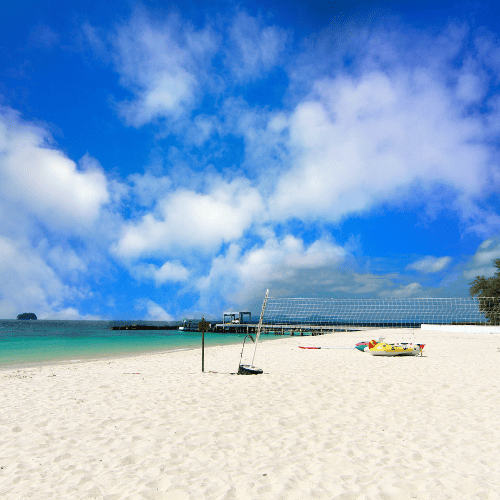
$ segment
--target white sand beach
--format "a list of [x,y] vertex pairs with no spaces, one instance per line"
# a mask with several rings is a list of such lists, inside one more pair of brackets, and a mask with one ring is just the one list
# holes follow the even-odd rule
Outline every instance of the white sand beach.
[[[235,376],[242,345],[206,348],[205,373],[201,373],[201,350],[197,350],[0,371],[0,499],[52,499],[160,500],[353,499],[500,499],[500,336],[495,334],[455,334],[417,331],[417,341],[426,343],[423,357],[376,357],[351,349],[302,350],[298,345],[351,346],[357,341],[378,338],[380,331],[343,333],[314,337],[289,337],[259,344],[255,364],[265,370],[260,376]],[[393,333],[384,332],[389,342]]]

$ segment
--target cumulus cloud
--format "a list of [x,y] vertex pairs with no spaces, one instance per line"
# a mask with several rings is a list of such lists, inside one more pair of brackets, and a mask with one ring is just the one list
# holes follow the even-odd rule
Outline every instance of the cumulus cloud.
[[39,254],[28,245],[0,235],[0,318],[15,318],[20,312],[31,311],[35,312],[39,317],[43,318],[61,308],[64,300],[74,298],[77,294],[76,290],[65,284]]
[[[342,66],[342,58],[350,49],[340,50],[335,69],[318,64],[316,72],[306,72],[307,54],[295,60],[299,67],[289,73],[293,80],[303,68],[300,80],[309,90],[305,96],[292,81],[287,107],[279,111],[253,107],[238,98],[225,98],[219,116],[204,114],[194,117],[188,143],[202,146],[215,132],[245,139],[245,156],[239,165],[249,178],[220,177],[214,184],[209,173],[199,175],[208,181],[209,189],[200,181],[194,190],[176,186],[169,178],[162,191],[142,189],[149,211],[137,219],[126,223],[112,251],[127,260],[162,255],[169,259],[163,275],[159,266],[148,264],[135,266],[136,272],[160,285],[169,281],[182,282],[188,274],[200,292],[200,308],[226,301],[243,304],[269,286],[303,295],[319,290],[347,294],[403,297],[425,292],[419,282],[395,286],[398,276],[367,274],[339,269],[350,259],[347,251],[323,238],[310,246],[294,235],[281,238],[274,237],[273,228],[285,221],[297,220],[307,223],[337,222],[353,214],[368,214],[377,204],[427,206],[429,211],[452,208],[477,231],[484,225],[490,227],[495,216],[480,206],[480,199],[495,193],[500,185],[500,175],[490,139],[500,127],[500,106],[493,106],[487,92],[491,76],[478,49],[467,49],[467,30],[452,27],[435,37],[424,34],[415,45],[396,31],[376,30],[362,32],[363,47],[351,53],[350,66]],[[261,21],[241,12],[230,25],[228,60],[236,82],[252,81],[279,63],[289,36],[275,27],[265,27]],[[214,255],[209,273],[202,277],[182,261],[182,252],[203,249]],[[406,268],[426,274],[438,273],[449,265],[452,257],[426,256]],[[156,33],[149,22],[126,25],[119,36],[135,31],[133,38],[142,40],[144,33]],[[490,105],[487,117],[476,114],[472,107],[479,104]],[[142,114],[141,123],[169,113],[164,111]],[[155,180],[135,176],[136,187],[153,185]],[[459,51],[469,50],[461,66],[453,63]],[[492,50],[484,40],[478,45],[483,52]],[[190,105],[180,99],[177,108],[185,111]],[[194,61],[185,52],[179,64],[184,68],[184,61]],[[201,83],[189,86],[192,99]],[[138,91],[134,91],[142,110],[146,109]],[[270,234],[263,236],[262,227],[270,228]],[[177,257],[179,268],[170,267]],[[120,75],[132,74],[120,67]],[[264,244],[253,243],[262,237]]]
[[[173,14],[164,21],[154,20],[142,11],[138,10],[127,23],[120,25],[111,39],[111,43],[115,66],[120,76],[120,83],[132,92],[133,99],[119,103],[119,111],[129,124],[138,127],[158,118],[166,117],[177,118],[184,112],[191,109],[205,82],[204,73],[216,46],[216,40],[209,28],[197,30],[188,22]],[[94,46],[95,32],[91,31]]]
[[214,182],[207,194],[183,189],[175,191],[158,202],[158,214],[149,213],[142,217],[139,222],[126,225],[118,242],[114,247],[114,251],[119,257],[132,258],[153,254],[166,254],[176,248],[214,249],[224,242],[229,242],[240,238],[251,225],[262,208],[262,200],[257,190],[251,187],[245,179],[238,179],[229,183],[224,181]]
[[500,258],[500,238],[491,238],[482,242],[477,251],[472,258],[468,268],[463,272],[464,278],[472,280],[479,276],[492,277],[497,270],[493,265],[493,260]]
[[440,271],[450,264],[452,258],[448,256],[438,258],[433,256],[427,256],[408,265],[406,269],[413,269],[420,272],[425,273],[435,273]]
[[270,289],[271,296],[302,297],[343,297],[348,298],[361,297],[402,298],[414,296],[426,296],[432,293],[417,282],[401,284],[405,278],[397,273],[376,274],[357,271],[357,264],[347,245],[341,246],[326,238],[321,238],[307,245],[301,238],[289,234],[280,238],[268,234],[265,242],[243,250],[237,243],[231,244],[226,251],[213,259],[209,273],[193,283],[201,296],[196,307],[203,309],[221,310],[225,307],[246,308],[254,312],[259,312],[266,289]]
[[128,194],[136,198],[139,205],[145,207],[151,207],[170,190],[172,183],[171,179],[166,176],[156,176],[147,171],[143,174],[132,174],[128,177],[131,187]]
[[227,303],[255,309],[256,305],[260,301],[266,288],[271,288],[274,294],[285,291],[288,296],[316,293],[332,286],[336,281],[336,271],[348,257],[348,250],[327,239],[319,239],[307,245],[301,238],[289,234],[280,238],[270,234],[263,244],[258,244],[245,250],[235,243],[230,245],[227,251],[213,259],[209,273],[197,281],[195,285],[201,295],[200,308]]
[[[166,163],[155,172],[129,174],[126,184],[107,180],[98,161],[86,155],[77,164],[56,147],[46,127],[22,120],[18,113],[3,107],[0,113],[0,220],[13,226],[34,219],[66,236],[96,227],[96,241],[105,233],[114,241],[111,249],[136,279],[153,281],[157,286],[171,284],[200,293],[199,310],[215,310],[231,304],[260,304],[265,289],[300,296],[328,293],[405,297],[424,292],[420,283],[397,284],[400,275],[360,273],[349,250],[325,236],[308,243],[297,233],[284,235],[294,223],[321,232],[326,221],[335,223],[353,214],[367,214],[379,204],[454,208],[470,229],[486,235],[500,226],[500,218],[479,201],[499,192],[500,174],[494,143],[500,129],[500,102],[490,95],[490,85],[500,74],[498,42],[486,35],[469,42],[467,29],[453,27],[436,35],[415,36],[411,43],[396,30],[358,30],[352,40],[332,53],[321,40],[315,45],[327,55],[318,63],[318,52],[309,48],[299,57],[293,56],[289,33],[241,11],[216,34],[217,23],[198,29],[174,13],[159,21],[139,9],[108,36],[88,24],[82,28],[95,53],[112,63],[130,97],[117,103],[120,114],[130,126],[139,127],[149,123],[182,121],[182,142],[173,138]],[[72,250],[67,241],[50,246],[39,233],[36,244],[2,236],[2,274],[9,286],[19,282],[19,294],[4,295],[2,309],[12,314],[28,304],[53,314],[78,315],[78,310],[64,304],[76,291],[64,284],[76,282],[90,267],[81,250]],[[239,85],[252,84],[277,67],[287,69],[291,82],[281,108],[251,105],[230,91]],[[498,240],[485,240],[463,276],[492,275],[491,259],[500,256]],[[448,267],[452,257],[425,256],[406,268],[430,275]],[[137,304],[152,319],[173,319],[163,307],[145,298]],[[222,157],[224,151],[243,141],[244,155],[230,151],[231,160]],[[172,150],[176,148],[193,175],[188,179]],[[111,205],[106,224],[101,224],[105,204]],[[58,40],[46,29],[47,48]],[[197,158],[189,153],[208,144]],[[123,200],[129,202],[120,216],[110,217],[124,207]],[[153,264],[141,259],[162,257]],[[34,273],[33,282],[28,283],[28,271]],[[158,173],[169,164],[169,174]],[[210,270],[201,268],[210,260]],[[43,42],[43,30],[36,35]]]
[[423,289],[422,285],[418,283],[414,282],[407,285],[401,285],[397,288],[392,290],[385,290],[379,293],[378,292],[378,296],[384,298],[405,298],[409,297],[414,296],[418,293],[421,294]]
[[143,9],[137,8],[128,20],[118,25],[112,34],[106,36],[100,29],[87,23],[82,24],[81,35],[90,49],[103,61],[112,60],[121,85],[130,92],[131,98],[117,102],[117,110],[129,125],[137,127],[165,118],[169,120],[169,131],[188,131],[188,140],[199,146],[215,131],[214,117],[209,115],[190,116],[206,94],[220,95],[237,83],[253,82],[263,77],[274,68],[284,65],[283,57],[287,44],[291,39],[290,33],[278,26],[269,26],[261,19],[240,11],[221,26],[220,20],[207,19],[205,26],[198,29],[181,16],[172,12],[163,19],[154,18]]
[[290,116],[290,148],[297,152],[291,169],[279,179],[276,191],[270,201],[272,212],[278,219],[296,217],[309,219],[319,217],[337,221],[348,214],[363,212],[382,202],[418,201],[411,193],[412,187],[429,196],[437,186],[447,186],[458,197],[463,196],[470,201],[496,189],[489,182],[497,168],[492,157],[492,151],[486,141],[481,119],[465,113],[444,81],[421,67],[406,70],[397,68],[391,71],[370,70],[357,77],[346,75],[320,81],[315,84],[315,96],[299,104]]
[[[88,268],[86,263],[72,248],[59,245],[47,249],[47,263],[61,275],[62,275],[66,278],[76,280],[81,274],[86,272]],[[48,242],[43,242],[46,244],[41,244],[38,246],[48,246]]]
[[188,279],[189,275],[188,269],[178,262],[171,262],[167,261],[160,267],[153,264],[138,264],[132,268],[132,274],[138,279],[146,279],[153,280],[156,284],[158,286],[168,283],[182,282]]
[[52,145],[52,139],[48,131],[40,126],[23,120],[17,112],[8,108],[0,108],[0,192],[1,202],[10,204],[13,210],[22,210],[53,228],[73,228],[77,231],[81,228],[88,228],[99,216],[102,206],[108,202],[109,198],[106,178],[97,162],[84,158],[80,168],[64,154]]
[[[245,137],[246,145],[244,165],[261,176],[260,184],[269,190],[277,185],[269,200],[268,220],[280,222],[294,217],[304,220],[328,219],[335,222],[353,213],[366,212],[379,203],[417,203],[435,196],[444,185],[444,198],[433,201],[435,206],[451,205],[466,219],[474,218],[478,229],[482,219],[493,216],[478,208],[476,199],[494,191],[500,185],[500,177],[487,136],[491,136],[491,129],[486,130],[486,119],[470,112],[469,105],[485,99],[489,76],[484,69],[485,59],[481,54],[491,51],[491,42],[480,39],[458,68],[452,60],[466,45],[467,30],[451,25],[445,32],[433,37],[421,32],[416,45],[395,30],[360,31],[356,47],[349,66],[341,67],[342,54],[351,56],[352,46],[339,50],[335,71],[318,63],[324,73],[309,73],[305,61],[315,65],[318,52],[308,53],[297,59],[298,68],[289,74],[294,79],[301,69],[311,91],[306,98],[298,97],[293,110],[280,112],[237,109],[237,119],[230,121],[236,106],[226,99],[222,109],[231,124],[223,132]],[[213,72],[211,57],[221,47],[213,29],[197,30],[177,16],[171,14],[165,22],[155,20],[138,10],[128,22],[119,26],[111,39],[116,67],[122,82],[135,96],[122,106],[129,123],[141,125],[162,116],[177,116],[191,108]],[[228,44],[232,71],[237,78],[252,78],[278,64],[289,38],[285,31],[275,26],[267,26],[260,20],[240,11],[230,22]],[[165,229],[164,214],[150,214],[139,224],[127,230],[118,247],[123,254],[146,252],[141,233]],[[188,141],[202,146],[217,127],[217,118],[204,114],[193,118]]]
[[[90,293],[86,281],[90,262],[95,264],[107,258],[102,254],[101,239],[110,227],[108,209],[115,188],[107,180],[102,168],[96,159],[86,154],[77,164],[56,147],[47,126],[25,120],[13,109],[1,107],[0,115],[0,317],[13,317],[25,310],[32,310],[41,318],[88,318],[92,317],[67,304],[87,298]],[[75,246],[75,236],[80,241]]]
[[222,133],[235,135],[243,138],[245,147],[242,167],[249,177],[256,178],[260,188],[267,197],[274,187],[277,180],[293,161],[293,152],[290,147],[289,136],[289,117],[287,113],[281,110],[271,111],[266,108],[252,106],[240,99],[233,99],[227,98],[223,107],[224,124],[220,129]]
[[157,321],[173,321],[175,318],[165,311],[161,306],[149,299],[137,299],[135,304],[135,308],[140,311],[145,311],[144,316],[146,320]]
[[472,103],[480,101],[486,93],[488,88],[487,81],[487,77],[483,68],[480,67],[479,63],[470,56],[464,63],[457,77],[456,90],[456,94],[458,98],[463,100],[467,103]]

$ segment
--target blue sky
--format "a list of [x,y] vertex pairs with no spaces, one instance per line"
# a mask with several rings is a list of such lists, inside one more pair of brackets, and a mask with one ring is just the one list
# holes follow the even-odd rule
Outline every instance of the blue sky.
[[267,287],[273,296],[306,297],[467,297],[469,284],[476,275],[493,275],[492,259],[500,257],[499,148],[500,116],[500,10],[497,2],[400,1],[368,2],[217,2],[88,2],[20,0],[6,7],[0,19],[0,317],[9,318],[30,310],[41,318],[173,320],[188,316],[220,317],[224,309],[251,310],[257,317]]

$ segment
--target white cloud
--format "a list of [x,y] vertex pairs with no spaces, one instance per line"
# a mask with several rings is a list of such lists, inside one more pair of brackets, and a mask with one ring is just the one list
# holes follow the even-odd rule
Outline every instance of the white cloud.
[[131,18],[129,22],[118,27],[111,41],[116,69],[120,75],[120,83],[135,95],[131,101],[121,103],[119,107],[121,113],[129,124],[137,127],[161,117],[177,118],[185,111],[191,109],[202,86],[205,84],[204,69],[210,61],[217,42],[209,29],[195,30],[191,24],[172,14],[164,21],[155,20],[138,10]]
[[276,65],[281,62],[280,59],[284,51],[289,34],[284,30],[276,26],[265,26],[257,19],[241,11],[233,20],[229,28],[229,36],[226,63],[230,68],[237,81],[253,80],[257,79]]
[[119,183],[108,182],[99,163],[87,154],[81,158],[77,165],[55,146],[47,126],[23,120],[15,110],[4,107],[0,109],[0,317],[14,317],[20,312],[31,310],[41,318],[88,318],[92,317],[67,304],[87,298],[91,293],[86,282],[88,270],[91,265],[95,277],[107,258],[102,252],[103,242],[109,241],[112,227],[116,227],[118,218],[109,204],[119,201]]
[[484,79],[481,74],[477,74],[473,69],[468,69],[459,75],[457,86],[457,96],[468,103],[472,103],[481,99],[484,95],[487,89],[484,83]]
[[356,271],[356,264],[347,247],[343,247],[325,238],[319,239],[308,245],[300,238],[289,234],[281,238],[270,234],[264,243],[244,250],[236,243],[230,245],[226,252],[214,257],[209,273],[193,282],[200,295],[197,308],[216,312],[228,308],[247,308],[257,315],[260,310],[265,291],[269,287],[271,296],[302,297],[318,297],[331,296],[352,298],[357,297],[388,297],[402,298],[414,296],[428,296],[431,291],[419,283],[399,284],[403,278],[398,273],[374,274]]
[[20,312],[33,312],[42,318],[60,309],[64,300],[73,298],[78,295],[77,291],[64,284],[51,267],[39,256],[37,252],[28,245],[0,235],[0,318],[15,318]]
[[407,285],[402,285],[398,288],[394,290],[388,290],[381,292],[377,295],[381,296],[379,297],[403,298],[414,296],[418,293],[422,295],[423,288],[421,284],[415,282]]
[[331,265],[337,264],[345,259],[346,251],[341,247],[326,240],[317,240],[308,246],[299,238],[292,235],[288,235],[280,239],[274,238],[267,240],[263,246],[255,248],[245,254],[244,258],[240,263],[238,271],[241,278],[247,281],[259,276],[261,280],[281,281],[291,277],[299,271],[306,271]]
[[[500,226],[498,215],[479,207],[478,200],[499,192],[500,174],[491,145],[500,128],[500,101],[488,100],[491,71],[500,72],[498,44],[487,37],[476,40],[476,49],[464,47],[466,29],[451,29],[414,46],[395,32],[366,32],[359,37],[348,68],[339,64],[350,49],[325,54],[339,66],[318,64],[309,52],[297,60],[288,53],[291,83],[281,109],[253,106],[229,95],[232,86],[257,80],[278,66],[283,67],[289,33],[241,12],[220,36],[209,28],[197,29],[174,14],[160,21],[137,10],[129,21],[118,26],[106,44],[103,36],[89,24],[83,27],[89,42],[102,57],[109,49],[122,86],[130,91],[130,99],[117,104],[127,123],[137,127],[166,118],[169,132],[183,130],[182,142],[172,147],[164,164],[173,166],[168,175],[150,173],[129,175],[127,184],[107,180],[97,160],[86,155],[76,164],[55,147],[47,127],[23,121],[16,112],[5,108],[0,112],[0,216],[3,251],[0,279],[4,279],[0,312],[31,308],[62,317],[77,317],[80,312],[64,303],[79,292],[66,284],[78,282],[91,266],[82,249],[71,249],[68,240],[50,246],[45,228],[36,227],[36,244],[10,235],[34,233],[32,219],[64,236],[91,232],[96,246],[112,239],[112,252],[128,264],[131,275],[152,281],[158,286],[171,284],[200,292],[199,310],[213,310],[223,304],[260,303],[265,289],[301,296],[332,292],[349,295],[410,296],[424,291],[419,283],[395,286],[397,276],[357,272],[348,248],[337,245],[326,236],[308,244],[296,234],[275,237],[276,226],[297,217],[300,226],[336,222],[352,214],[369,211],[379,203],[453,207],[473,230],[487,235]],[[491,238],[478,250],[464,276],[492,275],[491,258],[500,257],[499,243]],[[427,256],[407,267],[430,275],[447,267],[452,258]],[[245,158],[214,160],[227,146],[244,138]],[[171,319],[170,313],[153,301],[144,300],[138,304],[152,318]],[[185,152],[214,140],[196,159]],[[162,266],[139,261],[148,256],[164,256]],[[116,214],[126,198],[128,221]],[[461,50],[468,52],[463,65],[453,64]],[[205,105],[204,96],[215,98],[217,110]],[[57,41],[46,29],[48,45]],[[485,111],[481,116],[474,113],[475,105]],[[212,173],[218,168],[228,170],[218,176]],[[211,270],[201,270],[210,258]],[[178,146],[180,162],[172,151]],[[171,119],[180,121],[172,128]]]
[[423,258],[418,260],[407,266],[407,269],[413,269],[420,272],[425,273],[435,273],[440,271],[450,264],[452,258],[448,256],[438,258],[433,256],[427,256]]
[[155,270],[154,278],[157,284],[162,284],[168,281],[184,281],[188,278],[189,274],[188,270],[183,266],[177,263],[165,262],[159,269]]
[[200,147],[208,141],[212,135],[217,129],[219,125],[215,117],[207,115],[197,115],[190,123],[185,130],[184,140],[188,143],[190,143],[198,147]]
[[281,177],[270,203],[272,214],[282,220],[290,217],[309,218],[323,217],[335,221],[350,213],[364,211],[381,202],[421,201],[412,198],[411,187],[418,186],[420,191],[431,193],[436,186],[444,185],[471,200],[495,189],[488,183],[495,168],[488,145],[480,143],[484,133],[480,119],[464,115],[445,83],[423,69],[417,68],[411,71],[395,70],[391,73],[375,70],[364,73],[359,77],[341,76],[316,82],[316,96],[298,105],[290,117],[290,148],[297,152],[292,168]]
[[[478,207],[471,207],[470,211],[474,213],[473,221],[467,226],[466,231],[476,234],[483,237],[490,237],[500,233],[500,215],[492,210],[491,209],[483,210]],[[496,185],[497,181],[492,183]]]
[[270,236],[262,245],[256,245],[245,251],[236,244],[231,244],[226,252],[214,258],[209,273],[198,280],[195,284],[201,295],[199,307],[215,309],[223,307],[226,303],[244,307],[252,307],[255,311],[255,305],[262,301],[263,292],[267,288],[271,288],[274,296],[280,291],[285,291],[288,296],[295,296],[300,289],[299,295],[305,296],[316,293],[326,287],[329,289],[336,280],[336,272],[348,257],[348,252],[340,246],[326,239],[320,239],[308,245],[301,239],[292,235],[287,235],[281,238]]
[[87,271],[87,265],[77,253],[72,248],[64,248],[59,245],[49,249],[47,255],[47,261],[53,269],[57,270],[59,274],[63,274],[67,277],[78,275]]
[[147,171],[143,174],[131,174],[128,179],[132,186],[129,193],[136,197],[138,202],[142,206],[149,207],[155,204],[157,200],[162,199],[170,190],[172,183],[171,178],[164,176],[156,176]]
[[482,242],[477,251],[472,258],[468,268],[462,273],[466,279],[472,280],[479,276],[492,277],[498,269],[493,266],[493,260],[500,258],[500,238],[491,238]]
[[154,302],[149,299],[138,299],[136,302],[136,309],[142,311],[146,311],[144,320],[157,321],[173,321],[175,318],[165,311],[161,306]]
[[368,296],[376,294],[380,295],[381,294],[387,293],[388,296],[392,296],[392,292],[385,289],[393,287],[393,280],[398,276],[394,274],[379,275],[367,273],[362,273],[354,272],[352,275],[348,274],[343,276],[339,286],[334,285],[332,290],[342,292],[348,296],[356,295],[361,296]]
[[188,269],[178,262],[171,262],[167,261],[160,267],[153,264],[139,264],[133,267],[131,271],[134,277],[138,279],[150,279],[155,281],[156,286],[159,286],[168,283],[182,282],[188,279],[189,275]]
[[79,169],[74,162],[52,146],[50,134],[42,127],[22,120],[17,112],[7,108],[0,108],[0,199],[2,203],[9,203],[13,211],[21,209],[29,216],[33,216],[53,228],[73,229],[78,232],[83,228],[88,228],[99,217],[101,208],[109,199],[106,178],[95,160],[84,157]]
[[237,179],[230,183],[213,181],[211,188],[207,193],[199,193],[183,189],[178,190],[158,202],[158,214],[148,213],[139,222],[126,225],[118,242],[113,249],[116,254],[125,258],[132,258],[150,254],[166,254],[176,248],[185,248],[212,249],[224,242],[229,242],[240,238],[251,225],[262,209],[262,200],[257,190],[251,187],[245,179]]
[[[99,58],[107,60],[110,53],[122,86],[130,91],[131,98],[118,102],[118,111],[128,124],[137,127],[162,118],[180,120],[180,129],[195,125],[186,139],[199,146],[212,134],[215,125],[213,117],[206,115],[197,117],[189,123],[179,119],[188,117],[203,96],[204,91],[220,93],[226,88],[245,81],[258,79],[277,66],[283,66],[282,57],[290,36],[287,31],[277,26],[267,26],[261,19],[253,17],[242,11],[235,15],[219,34],[215,28],[220,20],[207,21],[206,26],[198,30],[188,21],[173,13],[160,20],[150,15],[138,7],[128,21],[119,25],[111,36],[104,37],[97,28],[86,23],[82,24],[82,37]],[[227,73],[213,66],[213,59],[218,53],[223,54]],[[170,121],[170,127],[175,125]]]
[[226,134],[232,134],[244,138],[245,150],[242,168],[253,178],[257,178],[260,182],[260,188],[266,195],[275,186],[276,180],[293,160],[289,139],[289,118],[287,113],[283,111],[270,111],[266,108],[252,107],[241,99],[229,99],[224,102],[223,111],[224,121],[220,131]]

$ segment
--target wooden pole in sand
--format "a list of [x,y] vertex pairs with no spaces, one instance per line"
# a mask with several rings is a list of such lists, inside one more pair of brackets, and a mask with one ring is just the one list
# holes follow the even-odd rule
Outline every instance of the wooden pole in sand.
[[202,372],[204,372],[204,337],[205,331],[208,331],[210,327],[210,323],[206,322],[204,318],[202,318],[202,321],[198,323],[198,331],[202,332]]

